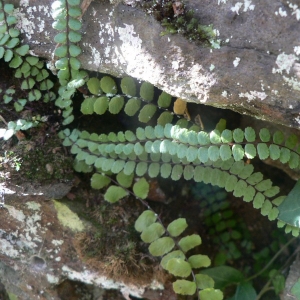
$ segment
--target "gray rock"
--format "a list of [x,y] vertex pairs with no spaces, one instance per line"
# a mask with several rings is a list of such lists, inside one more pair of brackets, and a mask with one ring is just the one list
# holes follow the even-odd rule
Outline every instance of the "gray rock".
[[[300,51],[299,37],[300,27],[300,15],[299,8],[291,3],[285,4],[278,0],[235,2],[220,0],[199,2],[195,0],[188,0],[185,5],[194,9],[199,23],[207,25],[212,24],[217,31],[221,45],[220,49],[210,49],[189,41],[179,34],[159,36],[164,29],[151,15],[147,15],[139,6],[133,7],[118,3],[112,4],[100,1],[92,1],[83,15],[83,38],[80,45],[84,51],[80,58],[84,69],[105,72],[117,76],[129,75],[152,83],[165,91],[189,101],[230,109],[262,119],[299,129],[300,69],[299,59]],[[18,26],[24,34],[24,40],[29,43],[34,54],[53,60],[54,43],[53,38],[57,32],[51,28],[52,20],[48,1],[39,1],[38,5],[32,1],[14,1],[19,7],[17,15],[19,22]]]

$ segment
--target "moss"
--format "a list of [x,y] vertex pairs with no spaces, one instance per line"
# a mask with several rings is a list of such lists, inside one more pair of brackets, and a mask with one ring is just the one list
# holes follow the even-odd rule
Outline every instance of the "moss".
[[161,22],[161,25],[165,27],[165,31],[161,32],[161,36],[169,34],[179,33],[185,36],[188,40],[197,42],[204,46],[215,48],[220,48],[219,40],[216,39],[216,33],[212,25],[208,25],[200,24],[199,20],[194,17],[194,10],[188,10],[183,2],[179,2],[179,7],[175,6],[177,2],[173,2],[170,0],[163,1],[158,3],[158,2],[154,0],[152,1],[145,1],[141,2],[141,6],[146,10],[146,12],[154,16],[157,21]]
[[52,137],[43,141],[39,141],[35,139],[27,140],[25,142],[21,142],[14,148],[14,152],[20,156],[22,160],[19,172],[20,177],[24,180],[43,182],[53,180],[71,180],[73,176],[72,165],[72,159],[64,154],[59,138]]
[[134,212],[137,208],[132,200],[127,200],[131,203],[126,203],[126,207],[120,203],[113,206],[107,203],[102,199],[97,199],[97,204],[93,204],[93,200],[89,209],[84,212],[80,212],[79,216],[88,220],[92,225],[87,231],[77,234],[77,250],[86,262],[87,264],[92,266],[96,269],[100,269],[111,277],[117,280],[121,279],[126,281],[133,277],[140,279],[144,276],[145,269],[149,269],[147,277],[151,274],[153,267],[144,259],[145,255],[144,249],[140,248],[140,239],[138,234],[134,228]]
[[18,298],[15,294],[11,293],[8,293],[9,299],[12,300],[18,300]]

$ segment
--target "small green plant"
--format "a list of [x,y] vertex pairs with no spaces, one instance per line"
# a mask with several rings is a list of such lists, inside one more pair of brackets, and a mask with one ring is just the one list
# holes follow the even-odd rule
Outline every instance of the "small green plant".
[[55,21],[52,26],[60,32],[54,37],[54,41],[57,45],[54,54],[58,59],[55,63],[55,66],[58,70],[57,76],[59,80],[60,86],[58,92],[58,96],[55,101],[55,105],[63,110],[62,116],[64,117],[63,125],[68,125],[74,120],[72,102],[72,98],[77,88],[83,85],[87,76],[85,71],[80,70],[81,64],[77,57],[81,54],[81,49],[77,44],[81,39],[81,35],[80,31],[82,24],[78,19],[81,15],[81,10],[79,6],[80,1],[76,0],[71,1],[55,1],[52,5],[53,12],[52,15]]
[[220,41],[217,37],[217,32],[210,23],[209,25],[200,24],[198,20],[194,16],[194,11],[187,8],[185,3],[180,1],[157,1],[142,1],[141,5],[146,12],[154,16],[161,24],[165,29],[160,35],[161,36],[179,33],[186,37],[188,40],[193,41],[199,42],[203,46],[212,47],[210,48],[219,49],[220,47]]
[[[38,58],[28,55],[29,47],[25,45],[19,46],[19,31],[13,27],[16,22],[13,12],[13,5],[0,0],[0,57],[15,70],[15,77],[21,81],[20,88],[27,96],[19,98],[15,89],[9,87],[1,93],[4,105],[12,105],[18,114],[28,103],[42,101],[47,103],[52,101],[62,111],[63,125],[69,125],[74,119],[72,99],[77,89],[86,84],[91,95],[86,97],[81,104],[81,114],[86,115],[101,115],[108,113],[116,115],[123,112],[130,117],[137,115],[140,123],[153,125],[137,127],[135,131],[114,132],[97,134],[77,129],[64,128],[58,135],[64,146],[69,147],[74,157],[74,169],[78,172],[93,173],[91,177],[91,187],[103,191],[105,200],[111,204],[131,195],[138,199],[146,208],[135,221],[135,228],[140,234],[143,241],[149,245],[148,249],[152,256],[161,257],[161,266],[177,278],[173,284],[174,292],[183,295],[193,295],[202,300],[220,300],[224,298],[223,291],[228,284],[236,283],[237,287],[233,299],[253,299],[257,295],[250,281],[257,275],[247,278],[239,271],[231,267],[222,265],[208,269],[212,261],[206,254],[191,254],[190,250],[196,252],[203,239],[197,234],[185,234],[189,222],[184,218],[178,218],[165,225],[163,221],[152,209],[146,201],[150,187],[147,179],[159,176],[176,181],[182,178],[203,184],[209,184],[221,188],[246,202],[252,202],[253,207],[257,209],[271,221],[277,220],[278,227],[285,227],[285,232],[298,236],[300,231],[298,196],[300,192],[300,181],[287,196],[281,195],[279,187],[273,185],[272,181],[254,170],[254,166],[245,160],[256,158],[277,160],[293,169],[299,168],[300,160],[300,149],[297,137],[293,135],[285,137],[281,131],[271,132],[265,128],[257,132],[252,128],[229,130],[220,121],[215,130],[208,132],[182,118],[176,120],[176,116],[169,108],[172,102],[172,96],[164,92],[160,92],[157,98],[154,86],[145,82],[138,86],[133,78],[127,77],[121,79],[120,90],[115,79],[107,74],[99,79],[95,77],[89,78],[88,73],[80,69],[81,65],[79,58],[80,52],[81,28],[79,0],[57,0],[52,4],[54,22],[53,27],[59,31],[53,40],[58,44],[55,51],[58,85],[57,96],[52,90],[54,86],[42,61]],[[207,195],[206,201],[215,208],[206,217],[206,221],[211,227],[216,243],[222,242],[224,246],[218,259],[220,265],[230,258],[237,259],[241,254],[233,241],[241,238],[242,233],[237,230],[232,210],[228,209],[225,202],[220,205]],[[175,24],[170,25],[166,20],[166,26],[173,26],[178,32],[179,26],[184,25],[188,34],[198,34],[213,46],[213,31],[211,27],[200,27],[190,13],[189,23],[182,16],[176,16]],[[20,119],[8,122],[6,127],[1,129],[0,136],[6,140],[19,130],[26,130],[39,124],[43,117],[34,116],[29,120]],[[269,273],[270,278],[268,288],[272,283],[278,293],[282,288],[282,277],[275,268]],[[252,247],[245,241],[244,250]],[[225,228],[230,228],[230,235],[226,232]]]
[[[36,101],[42,101],[46,103],[55,99],[55,95],[51,90],[54,86],[53,82],[49,79],[49,73],[44,66],[44,62],[37,57],[29,55],[29,45],[20,45],[20,31],[13,26],[17,23],[17,18],[13,15],[14,9],[13,5],[2,1],[0,3],[0,8],[2,12],[0,15],[0,59],[2,59],[14,70],[14,76],[20,83],[18,92],[14,87],[9,87],[5,90],[0,89],[0,94],[4,104],[8,107],[12,105],[16,112],[20,112],[24,109],[25,105],[30,105]],[[29,119],[20,119],[16,121],[10,121],[5,128],[0,128],[0,137],[7,141],[17,130],[27,130],[30,128],[35,127],[39,124],[38,119],[41,118],[37,116]]]
[[14,152],[10,151],[5,151],[4,153],[4,157],[1,157],[0,160],[0,169],[5,168],[6,165],[11,165],[9,166],[13,168],[17,171],[19,171],[21,167],[22,163],[22,158],[17,156],[16,155]]
[[197,183],[192,188],[192,195],[199,201],[199,205],[203,212],[203,217],[205,225],[209,228],[208,234],[211,236],[212,240],[217,246],[219,251],[214,260],[214,266],[223,265],[229,261],[239,259],[242,255],[250,254],[252,251],[253,244],[251,240],[249,231],[241,218],[235,214],[231,207],[227,192],[223,189],[209,184]]

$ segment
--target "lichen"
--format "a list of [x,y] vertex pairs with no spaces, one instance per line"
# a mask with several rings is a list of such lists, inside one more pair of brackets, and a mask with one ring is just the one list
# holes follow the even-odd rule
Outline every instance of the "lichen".
[[283,76],[284,81],[287,82],[288,85],[292,87],[292,89],[299,91],[300,91],[300,81],[295,78],[289,78],[285,76]]
[[117,28],[117,33],[118,31],[120,39],[122,42],[121,49],[123,53],[130,53],[133,60],[135,58],[142,46],[142,41],[139,36],[136,33],[133,25],[126,24],[124,23],[125,27],[121,27]]
[[19,299],[15,294],[8,292],[9,300],[18,300]]
[[65,242],[62,240],[52,240],[52,242],[51,243],[56,246],[59,246],[63,244]]
[[237,56],[233,62],[234,67],[237,67],[239,64],[240,60],[239,56],[238,58]]
[[289,3],[289,6],[292,10],[292,15],[295,15],[297,20],[300,20],[300,9],[299,9],[297,4]]
[[245,12],[249,10],[254,10],[255,6],[256,5],[252,4],[252,0],[244,0],[244,3],[240,2],[235,3],[235,6],[230,8],[232,11],[239,15],[239,11],[242,7],[244,4],[243,12]]
[[107,277],[103,276],[99,276],[99,273],[93,272],[86,270],[79,272],[65,265],[61,268],[67,278],[74,281],[78,281],[83,282],[87,284],[92,284],[103,287],[105,289],[118,289],[124,294],[129,294],[134,297],[141,297],[145,291],[145,287],[143,286],[126,285],[122,282],[118,282],[107,278]]
[[2,239],[0,233],[0,243],[1,253],[8,257],[15,258],[19,257],[19,251],[15,249],[14,248],[5,238]]
[[41,205],[38,203],[34,201],[30,201],[26,202],[26,204],[28,208],[29,209],[34,210],[38,210],[36,211],[40,210]]
[[70,208],[64,204],[58,201],[54,200],[53,199],[54,206],[57,212],[57,215],[58,219],[63,226],[67,227],[73,231],[77,231],[79,232],[84,231],[85,227],[83,223],[79,218],[77,214],[70,210]]
[[42,235],[44,230],[41,224],[41,215],[39,211],[39,204],[35,202],[31,201],[25,204],[23,209],[18,209],[11,205],[5,204],[3,209],[6,209],[12,220],[12,222],[15,221],[16,225],[15,231],[9,232],[0,229],[0,252],[9,257],[13,258],[26,259],[26,254],[30,252],[39,247],[42,242]]
[[54,284],[58,284],[59,280],[59,278],[51,274],[47,274],[46,277],[47,275],[47,279],[49,283]]
[[221,95],[226,98],[227,98],[228,94],[226,90],[225,90],[223,91],[222,91]]
[[291,69],[295,62],[298,58],[293,54],[285,54],[285,51],[277,56],[276,63],[278,67],[277,69],[275,68],[272,69],[272,73],[278,73],[282,74],[283,71],[286,71],[287,74],[289,74]]
[[287,16],[287,12],[280,7],[278,11],[278,13],[276,10],[275,15],[278,15],[282,17],[286,17]]
[[258,99],[263,100],[267,97],[267,94],[265,92],[251,91],[250,92],[242,93],[239,94],[239,97],[244,97],[248,99],[247,101],[249,102],[258,98]]
[[[89,65],[93,65],[100,66],[102,62],[101,54],[100,54],[99,50],[87,43],[83,43],[83,44],[85,47],[89,47],[91,52],[91,58],[88,62]],[[101,44],[101,41],[100,42]]]
[[296,55],[300,55],[300,46],[295,46],[294,49],[294,51]]
[[23,212],[23,211],[17,209],[13,206],[9,205],[5,205],[5,207],[8,211],[11,216],[15,219],[22,223],[24,222],[26,217],[25,216]]
[[237,2],[232,8],[231,6],[231,11],[235,12],[238,16],[239,15],[239,11],[243,4],[241,2]]

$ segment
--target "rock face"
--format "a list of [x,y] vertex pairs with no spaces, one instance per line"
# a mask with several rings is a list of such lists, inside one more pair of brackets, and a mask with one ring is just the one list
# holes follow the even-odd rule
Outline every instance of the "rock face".
[[300,264],[299,259],[299,257],[298,254],[296,258],[290,267],[289,273],[287,278],[286,281],[285,289],[284,294],[282,298],[282,300],[292,300],[294,297],[292,293],[291,295],[291,291],[293,287],[297,282],[300,276],[299,271]]
[[[80,45],[83,50],[80,60],[84,69],[106,73],[119,77],[129,75],[138,79],[150,82],[164,91],[187,101],[231,109],[237,112],[298,129],[300,128],[300,42],[299,38],[300,26],[300,10],[294,1],[269,0],[261,1],[203,0],[200,7],[199,0],[186,0],[186,7],[194,9],[196,18],[200,24],[207,25],[212,24],[217,34],[215,42],[221,46],[214,49],[204,47],[199,43],[191,42],[179,34],[160,36],[161,32],[165,30],[155,18],[139,7],[140,2],[132,1],[111,4],[107,1],[93,1],[87,6],[82,18],[84,35]],[[122,281],[113,281],[86,265],[80,256],[80,250],[75,242],[79,233],[92,229],[91,224],[87,224],[66,206],[50,199],[63,197],[70,189],[71,185],[60,183],[40,186],[26,185],[14,190],[11,186],[12,195],[7,194],[1,208],[0,237],[0,299],[16,295],[22,299],[82,299],[83,294],[99,299],[129,299],[129,295],[151,299],[177,299],[169,289],[161,291],[162,286],[149,278],[148,284],[135,284]],[[43,57],[53,64],[55,60],[53,53],[56,46],[52,40],[56,32],[51,26],[52,22],[50,1],[42,0],[13,0],[17,9],[18,26],[23,34],[24,42],[29,43],[33,54]],[[109,296],[105,289],[114,289],[122,291]]]
[[[16,298],[24,300],[41,299],[51,299],[55,300],[68,299],[117,299],[129,299],[129,295],[141,298],[145,292],[150,295],[147,299],[174,299],[169,295],[161,293],[162,285],[150,279],[148,284],[135,284],[120,280],[114,280],[106,276],[102,272],[85,264],[80,254],[80,248],[76,242],[80,233],[91,230],[91,225],[79,219],[78,215],[69,209],[66,205],[56,201],[48,201],[42,196],[32,196],[23,200],[19,199],[7,201],[1,208],[0,241],[0,300]],[[5,298],[7,294],[12,298]],[[92,298],[84,298],[88,296]]]
[[[83,14],[83,28],[84,36],[81,42],[83,53],[80,58],[84,69],[109,73],[120,77],[126,74],[151,83],[163,90],[188,101],[210,105],[222,108],[227,108],[262,119],[296,128],[300,128],[299,106],[300,92],[300,46],[299,41],[300,21],[300,8],[292,2],[275,0],[260,1],[256,0],[236,2],[223,0],[213,1],[201,1],[201,8],[198,1],[190,0],[186,2],[186,8],[192,8],[199,23],[206,25],[212,24],[217,34],[216,40],[220,45],[220,49],[211,49],[189,41],[179,34],[159,36],[164,29],[151,15],[144,12],[135,1],[130,1],[130,6],[119,3],[112,4],[100,1],[92,1]],[[19,21],[18,25],[35,54],[52,60],[55,44],[51,41],[56,33],[52,28],[51,10],[47,1],[29,1],[14,1],[19,8],[17,15]]]

